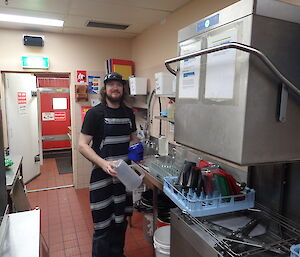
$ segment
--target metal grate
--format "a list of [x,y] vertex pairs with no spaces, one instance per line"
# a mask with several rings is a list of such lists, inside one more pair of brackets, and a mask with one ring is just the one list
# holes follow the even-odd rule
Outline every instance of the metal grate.
[[[222,256],[230,257],[255,256],[264,256],[268,257],[283,256],[289,256],[291,244],[292,245],[300,242],[300,231],[296,224],[282,216],[271,212],[262,206],[257,204],[258,209],[250,209],[246,211],[233,213],[229,214],[209,216],[201,218],[195,218],[187,214],[184,215],[186,219],[190,221],[203,231],[210,235],[210,239],[214,242],[214,249]],[[231,230],[225,227],[227,226],[220,226],[215,224],[220,224],[220,220],[225,221],[235,216],[237,216],[244,215],[253,218],[254,217],[263,224],[267,224],[266,227],[267,229],[265,233],[256,237],[245,236],[245,239],[225,235]]]

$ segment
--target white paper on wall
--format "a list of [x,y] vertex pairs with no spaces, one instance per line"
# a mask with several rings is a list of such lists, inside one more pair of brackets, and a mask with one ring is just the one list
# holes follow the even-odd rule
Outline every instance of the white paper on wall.
[[[234,95],[234,81],[235,75],[236,53],[236,49],[229,49],[225,50],[222,50],[214,53],[208,54],[207,59],[206,78],[205,89],[205,93],[204,97],[207,99],[210,99],[218,101],[232,99]],[[218,46],[229,42],[237,42],[237,29],[231,29],[217,35],[211,36],[207,38],[208,42],[208,47]]]
[[54,117],[54,112],[42,112],[42,121],[54,121],[55,120]]
[[53,108],[54,110],[59,109],[67,109],[67,98],[53,98]]
[[[198,99],[199,97],[200,72],[200,70],[201,56],[197,57],[186,59],[180,62],[180,70],[178,98],[187,98]],[[182,46],[181,47],[180,55],[190,54],[191,53],[195,52],[201,49],[201,41],[198,41],[191,44]]]

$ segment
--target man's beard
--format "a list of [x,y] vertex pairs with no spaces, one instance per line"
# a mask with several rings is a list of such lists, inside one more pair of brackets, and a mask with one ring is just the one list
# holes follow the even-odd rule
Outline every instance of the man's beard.
[[106,97],[110,102],[115,103],[120,103],[122,101],[123,95],[121,95],[117,97],[113,97],[110,95],[106,95]]

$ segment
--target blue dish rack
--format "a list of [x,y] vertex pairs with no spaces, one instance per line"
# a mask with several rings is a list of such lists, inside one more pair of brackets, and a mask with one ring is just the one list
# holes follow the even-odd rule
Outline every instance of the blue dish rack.
[[300,257],[300,244],[296,244],[298,245],[292,245],[290,251],[291,249],[291,253],[290,257]]
[[247,188],[247,193],[237,195],[223,196],[211,198],[207,198],[201,199],[201,197],[195,197],[195,194],[189,194],[185,195],[174,187],[174,185],[177,181],[178,177],[174,176],[170,177],[164,177],[164,184],[163,191],[178,207],[184,211],[188,212],[191,216],[195,217],[199,217],[217,214],[224,213],[252,208],[254,207],[255,194],[255,190]]

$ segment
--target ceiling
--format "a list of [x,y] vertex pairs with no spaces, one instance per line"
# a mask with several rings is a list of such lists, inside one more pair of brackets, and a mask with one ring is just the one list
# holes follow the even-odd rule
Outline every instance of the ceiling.
[[[50,27],[44,26],[28,25],[4,22],[0,22],[0,27],[14,29],[31,30],[41,32],[48,31],[66,33],[90,35],[101,36],[130,38],[134,37],[150,26],[163,21],[168,15],[192,0],[6,0],[0,0],[0,13],[28,16],[40,17],[47,18],[60,19],[65,21],[63,28]],[[93,21],[116,24],[121,24],[130,25],[126,30],[121,30],[102,28],[93,28],[85,26],[89,21]]]

